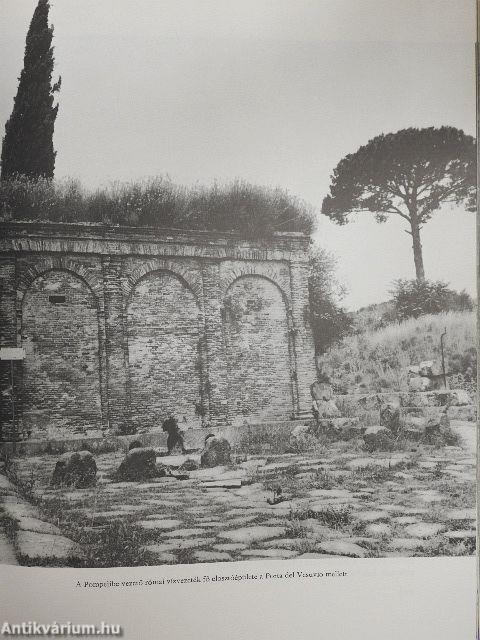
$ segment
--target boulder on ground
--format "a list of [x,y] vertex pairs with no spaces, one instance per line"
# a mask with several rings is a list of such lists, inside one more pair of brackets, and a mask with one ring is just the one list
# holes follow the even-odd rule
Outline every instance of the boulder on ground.
[[341,413],[333,400],[327,401],[316,401],[315,403],[318,413],[319,418],[340,417]]
[[201,467],[213,467],[228,464],[231,462],[231,445],[225,437],[211,435],[206,437],[204,448],[201,453]]
[[303,449],[308,443],[311,433],[309,425],[296,425],[290,435],[289,443],[291,448],[296,449],[301,448]]
[[116,477],[121,480],[128,481],[132,481],[145,480],[160,475],[156,465],[156,451],[152,448],[147,448],[142,447],[129,450],[124,459],[121,463],[116,473]]
[[388,428],[394,433],[398,433],[401,427],[400,414],[400,409],[399,405],[392,402],[383,403],[380,409],[380,425]]
[[455,390],[450,390],[450,406],[467,406],[473,403],[468,392],[461,389]]
[[419,375],[426,377],[433,377],[438,376],[442,374],[442,370],[440,366],[437,362],[433,361],[424,361],[419,364]]
[[393,446],[393,441],[394,441],[392,432],[386,427],[381,425],[376,426],[372,426],[367,429],[363,435],[366,448],[371,451],[378,450],[390,450]]
[[90,486],[95,483],[96,479],[97,466],[94,457],[90,451],[85,450],[76,452],[64,454],[57,462],[54,469],[52,477],[51,484],[55,486],[70,486],[78,488],[82,488]]
[[318,402],[328,401],[332,399],[333,395],[333,388],[331,384],[327,383],[323,383],[316,381],[311,385],[311,392],[312,398]]
[[419,392],[432,390],[434,385],[433,386],[433,382],[430,378],[419,376],[413,376],[408,381],[409,390],[412,391],[419,391]]

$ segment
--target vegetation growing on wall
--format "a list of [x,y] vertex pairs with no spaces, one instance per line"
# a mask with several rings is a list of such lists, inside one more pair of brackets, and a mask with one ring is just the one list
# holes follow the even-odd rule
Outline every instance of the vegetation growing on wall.
[[114,183],[107,187],[91,191],[85,189],[76,180],[54,181],[45,179],[31,180],[23,176],[0,182],[0,214],[4,220],[78,223],[82,222],[99,224],[215,231],[223,232],[236,231],[250,237],[267,237],[276,232],[301,232],[309,235],[313,228],[313,209],[307,203],[279,188],[272,189],[237,180],[230,183],[188,187],[181,186],[164,177],[158,177],[138,182],[124,183]]

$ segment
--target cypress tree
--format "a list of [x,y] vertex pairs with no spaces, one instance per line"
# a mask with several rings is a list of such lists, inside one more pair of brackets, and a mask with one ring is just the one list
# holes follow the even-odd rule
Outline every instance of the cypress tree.
[[5,126],[5,135],[3,139],[1,158],[1,180],[20,175],[24,175],[32,179],[43,177],[48,179],[53,178],[56,152],[53,147],[53,132],[59,104],[54,104],[54,93],[59,90],[61,78],[52,86],[52,75],[54,63],[52,42],[53,28],[48,23],[50,5],[48,0],[39,0],[27,34],[23,69],[20,76],[12,113]]

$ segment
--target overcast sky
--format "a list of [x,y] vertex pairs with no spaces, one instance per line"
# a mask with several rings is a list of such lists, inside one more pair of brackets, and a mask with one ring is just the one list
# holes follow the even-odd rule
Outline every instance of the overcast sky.
[[[338,161],[374,136],[406,127],[451,125],[475,134],[474,26],[475,0],[104,0],[53,0],[50,15],[55,28],[56,73],[63,75],[59,113],[55,129],[56,177],[75,176],[89,187],[165,173],[179,183],[222,181],[239,177],[255,183],[284,187],[319,208],[329,186],[329,176]],[[339,277],[350,290],[345,301],[350,309],[386,299],[393,279],[414,277],[411,241],[400,218],[379,226],[365,213],[356,223],[340,228],[320,215],[315,241],[337,254]],[[427,278],[447,280],[454,288],[475,291],[475,216],[458,209],[438,213],[423,230],[424,258]],[[25,36],[37,0],[0,0],[0,127],[9,117],[23,60]]]

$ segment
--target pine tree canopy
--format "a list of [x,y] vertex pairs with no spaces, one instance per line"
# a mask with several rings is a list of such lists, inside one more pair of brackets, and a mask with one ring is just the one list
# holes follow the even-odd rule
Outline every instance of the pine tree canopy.
[[21,175],[34,179],[41,177],[48,179],[54,177],[55,153],[53,146],[54,126],[59,105],[54,103],[54,94],[60,89],[60,80],[52,85],[52,77],[54,62],[52,42],[53,34],[53,27],[49,26],[48,21],[50,6],[48,0],[39,0],[27,34],[23,68],[20,77],[12,113],[5,126],[5,135],[3,141],[1,159],[1,178],[6,179]]

